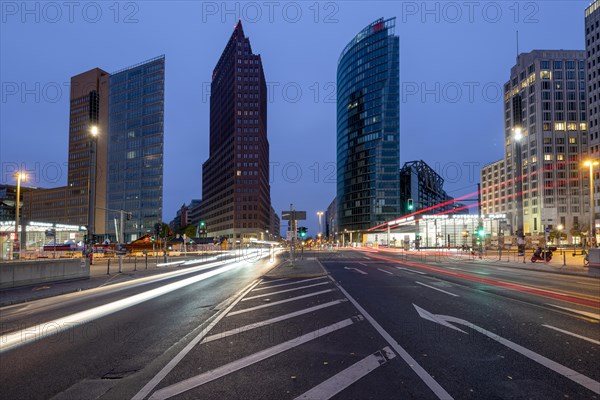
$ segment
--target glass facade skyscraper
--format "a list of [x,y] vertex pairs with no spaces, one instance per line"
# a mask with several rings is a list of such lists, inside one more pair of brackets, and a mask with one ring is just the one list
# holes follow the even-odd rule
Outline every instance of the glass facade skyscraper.
[[[162,220],[163,182],[164,104],[164,91],[165,57],[161,56],[110,75],[108,164],[107,189],[107,208],[111,210],[123,210],[131,215],[126,219],[124,229],[124,238],[127,242],[138,238],[152,229],[154,224]],[[107,211],[106,231],[115,240],[115,219],[119,220],[119,212]]]
[[357,34],[344,49],[338,61],[337,78],[337,205],[338,231],[363,232],[373,226],[395,218],[400,214],[399,147],[399,38],[395,34],[395,18],[385,20],[379,19],[369,25]]

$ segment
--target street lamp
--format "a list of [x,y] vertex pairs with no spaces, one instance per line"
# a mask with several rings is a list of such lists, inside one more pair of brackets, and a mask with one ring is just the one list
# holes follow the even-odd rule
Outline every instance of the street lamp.
[[564,228],[565,227],[561,224],[559,224],[558,226],[557,224],[558,238],[558,243],[559,247],[561,245],[562,237],[562,232]]
[[590,238],[590,248],[593,244],[592,239],[595,239],[596,235],[595,228],[595,214],[594,191],[594,180],[593,167],[599,165],[600,163],[598,160],[586,160],[583,165],[589,168],[589,175],[590,197],[590,226],[589,230]]
[[20,220],[19,222],[20,200],[20,191],[21,181],[26,179],[27,175],[22,172],[18,172],[15,176],[17,180],[17,187],[15,209],[15,241],[13,245],[13,258],[20,259],[21,236],[19,232],[19,226]]
[[318,211],[317,213],[319,225],[319,237],[322,232],[322,219],[321,219],[324,213],[322,211]]
[[514,194],[516,198],[516,231],[518,247],[518,254],[523,256],[525,251],[524,228],[523,201],[522,168],[523,170],[522,153],[522,147],[521,142],[524,136],[521,127],[518,126],[514,128],[513,137],[515,145],[515,153],[514,157],[516,165],[514,176],[514,180],[515,184],[514,189]]

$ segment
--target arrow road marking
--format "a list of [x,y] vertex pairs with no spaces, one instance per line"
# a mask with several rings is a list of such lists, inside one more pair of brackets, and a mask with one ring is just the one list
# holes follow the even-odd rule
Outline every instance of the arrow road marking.
[[344,269],[349,270],[353,270],[359,273],[364,275],[368,274],[368,273],[361,270],[357,268],[349,267],[344,267]]
[[415,359],[369,314],[367,312],[345,289],[330,276],[329,277],[338,287],[338,288],[364,317],[378,332],[388,343],[391,347],[406,363],[415,373],[429,388],[437,397],[438,399],[449,400],[454,399]]
[[496,341],[534,361],[558,373],[597,394],[600,394],[600,382],[594,380],[580,373],[558,363],[528,349],[509,340],[503,338],[492,332],[488,331],[465,320],[456,317],[433,314],[413,304],[416,310],[422,318],[429,320],[454,329],[461,330],[452,326],[450,322],[466,326]]
[[330,378],[296,398],[295,400],[309,399],[318,399],[325,400],[333,397],[354,383],[390,360],[397,356],[389,347],[386,347],[367,357],[347,368]]

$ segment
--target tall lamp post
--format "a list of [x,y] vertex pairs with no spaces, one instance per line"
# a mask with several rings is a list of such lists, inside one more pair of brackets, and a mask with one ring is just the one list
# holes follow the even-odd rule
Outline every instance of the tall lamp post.
[[596,160],[588,160],[584,162],[584,166],[589,167],[589,171],[590,201],[590,225],[589,229],[590,239],[590,247],[593,247],[594,245],[596,235],[595,226],[595,214],[594,191],[594,172],[593,170],[594,166],[598,166],[600,163],[600,161]]
[[522,143],[523,135],[521,127],[515,127],[513,137],[515,145],[515,161],[516,167],[514,173],[514,178],[515,184],[514,195],[516,198],[516,231],[518,247],[518,252],[519,256],[523,256],[525,252],[524,227],[523,202],[522,167],[523,169],[522,154]]
[[21,240],[22,238],[20,234],[19,228],[20,220],[20,193],[21,181],[27,178],[26,174],[22,172],[18,172],[16,175],[17,182],[17,186],[15,208],[15,240],[13,246],[13,259],[20,259]]
[[96,153],[97,137],[99,132],[97,124],[90,126],[90,167],[88,179],[88,196],[89,194],[88,203],[88,239],[92,239],[95,232],[95,212],[96,204],[95,206],[96,188],[96,171],[97,157]]
[[324,213],[322,211],[318,211],[317,213],[319,225],[319,231],[318,236],[320,239],[322,232],[322,217]]

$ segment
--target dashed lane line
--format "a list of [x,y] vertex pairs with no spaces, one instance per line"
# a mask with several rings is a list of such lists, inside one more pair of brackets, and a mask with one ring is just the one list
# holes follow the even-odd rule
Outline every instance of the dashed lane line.
[[418,281],[415,281],[415,283],[443,293],[456,297],[460,297],[459,295],[434,287]]
[[596,345],[600,345],[600,341],[599,341],[583,336],[565,330],[549,325],[544,324],[541,326],[543,326],[568,335],[579,338],[586,341],[596,344]]
[[390,275],[394,275],[394,274],[390,272],[380,268],[377,268],[378,270],[385,273]]

